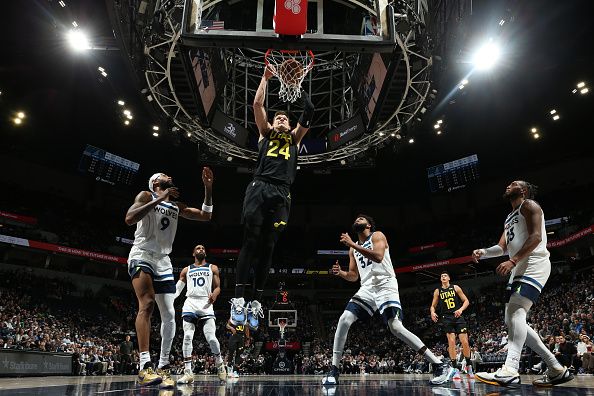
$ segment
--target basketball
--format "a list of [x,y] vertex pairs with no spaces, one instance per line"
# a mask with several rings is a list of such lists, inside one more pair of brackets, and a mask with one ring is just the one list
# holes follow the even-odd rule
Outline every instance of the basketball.
[[296,60],[291,58],[286,60],[279,66],[278,73],[280,77],[284,80],[287,85],[292,86],[298,86],[304,74],[304,70],[301,64]]

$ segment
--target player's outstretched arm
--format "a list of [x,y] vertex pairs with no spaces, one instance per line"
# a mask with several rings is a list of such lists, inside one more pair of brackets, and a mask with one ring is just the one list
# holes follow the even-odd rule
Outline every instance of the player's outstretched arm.
[[257,126],[261,137],[266,135],[272,127],[268,121],[268,119],[265,107],[265,99],[267,84],[268,80],[274,75],[271,69],[274,66],[267,65],[254,98],[253,107],[254,114],[255,120]]
[[204,201],[201,209],[190,207],[183,203],[177,202],[178,206],[180,209],[180,216],[189,220],[202,221],[209,221],[212,217],[213,208],[212,197],[212,188],[214,177],[212,170],[208,167],[204,167],[202,173],[202,179],[204,186]]
[[187,275],[188,267],[184,267],[180,274],[180,278],[176,284],[176,291],[174,297],[175,300],[183,291],[186,285],[187,279]]
[[505,235],[505,230],[501,236],[499,242],[495,245],[489,248],[475,249],[472,254],[472,259],[476,264],[481,259],[485,259],[494,257],[498,257],[506,254],[507,248],[506,240]]
[[293,133],[295,137],[296,144],[299,145],[301,141],[310,128],[314,113],[314,106],[310,99],[308,94],[303,90],[302,97],[304,110]]

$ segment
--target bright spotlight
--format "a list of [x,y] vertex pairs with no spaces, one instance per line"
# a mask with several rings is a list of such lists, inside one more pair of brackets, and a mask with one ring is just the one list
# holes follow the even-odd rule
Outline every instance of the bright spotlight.
[[82,51],[87,50],[91,48],[90,43],[85,33],[78,29],[70,30],[67,37],[71,47],[76,51]]
[[125,120],[124,123],[125,125],[129,125],[130,123],[130,121],[129,120]]
[[539,139],[540,135],[538,133],[534,133],[536,134],[533,134],[534,139]]
[[461,82],[462,85],[466,85],[470,82],[466,79],[463,79]]
[[555,121],[559,119],[560,117],[558,114],[553,116],[553,120],[555,120]]
[[554,109],[550,111],[550,114],[553,115],[556,113],[556,110]]
[[187,134],[188,139],[189,138],[193,135],[189,132]]
[[434,125],[435,130],[436,129],[439,129],[440,128],[440,124],[438,123]]
[[123,112],[123,114],[127,116],[130,115],[131,115],[131,114],[130,110],[126,109],[124,109]]
[[437,135],[441,135],[442,133],[441,129],[440,131],[439,129],[437,132]]
[[125,104],[126,103],[122,100],[118,100],[117,104],[120,106],[124,106]]
[[155,125],[153,125],[152,128],[154,131],[158,131],[159,129],[159,127]]
[[499,59],[500,55],[500,50],[499,46],[492,42],[489,42],[479,49],[476,53],[473,59],[473,63],[477,69],[487,70],[493,67]]
[[577,84],[577,88],[581,88],[585,86],[585,82],[580,82]]
[[384,134],[383,132],[379,132],[379,135],[380,137],[385,135]]
[[410,138],[408,142],[411,144],[414,143],[414,138]]
[[537,128],[533,127],[532,129],[531,127],[531,132],[534,133],[538,132],[537,131]]
[[153,132],[153,136],[156,137],[160,136],[159,135],[159,133],[157,132]]
[[17,115],[18,118],[21,119],[25,118],[25,113],[21,111],[22,112],[18,112]]
[[22,124],[22,119],[20,118],[14,118],[13,121],[15,125],[19,125]]
[[442,124],[443,122],[443,120],[439,119],[438,121],[437,119],[437,124]]
[[580,94],[585,94],[589,92],[589,90],[586,86],[586,88],[584,88],[580,90]]

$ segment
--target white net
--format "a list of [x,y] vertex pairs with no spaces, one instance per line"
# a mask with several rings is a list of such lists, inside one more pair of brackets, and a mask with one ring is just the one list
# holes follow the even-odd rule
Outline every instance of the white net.
[[315,58],[313,52],[309,50],[297,51],[299,50],[273,50],[269,49],[266,53],[265,58],[267,66],[271,66],[270,69],[275,76],[279,79],[281,85],[279,93],[280,99],[285,102],[295,102],[301,95],[301,86],[304,79],[308,72],[313,68]]

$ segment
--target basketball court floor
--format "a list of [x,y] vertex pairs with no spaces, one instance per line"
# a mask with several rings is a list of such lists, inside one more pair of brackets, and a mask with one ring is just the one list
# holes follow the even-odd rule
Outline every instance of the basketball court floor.
[[179,386],[171,390],[160,390],[158,386],[139,388],[135,386],[135,376],[94,377],[52,377],[30,378],[0,378],[0,396],[17,395],[42,395],[47,396],[70,395],[94,395],[117,396],[123,395],[168,396],[212,395],[216,396],[231,395],[292,395],[345,395],[362,395],[366,396],[381,395],[413,395],[417,396],[440,395],[462,396],[467,395],[557,395],[561,396],[594,395],[594,376],[577,376],[573,381],[554,388],[537,388],[530,385],[535,376],[522,376],[523,385],[513,388],[505,388],[493,386],[465,378],[440,386],[433,386],[428,383],[430,375],[395,374],[397,375],[347,375],[341,376],[339,385],[332,387],[322,387],[320,376],[301,375],[285,376],[247,376],[221,384],[215,376],[197,376],[194,385]]

